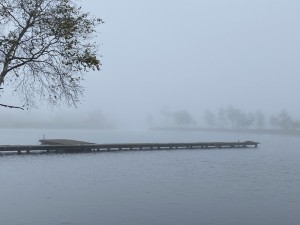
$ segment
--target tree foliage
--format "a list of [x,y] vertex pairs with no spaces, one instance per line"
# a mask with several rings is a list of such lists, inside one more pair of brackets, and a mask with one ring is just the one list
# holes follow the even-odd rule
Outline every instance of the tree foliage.
[[190,113],[186,110],[180,110],[173,112],[166,108],[163,108],[160,113],[163,117],[163,124],[164,126],[173,127],[179,127],[181,128],[195,126],[196,124],[196,122]]
[[273,128],[285,130],[296,130],[300,129],[300,121],[291,117],[285,109],[276,115],[271,116],[268,120],[265,114],[260,110],[255,111],[257,112],[251,113],[253,112],[246,113],[237,108],[229,106],[225,108],[220,108],[216,114],[208,110],[204,114],[204,120],[206,124],[211,128],[215,127],[216,128],[221,128],[248,129],[250,128],[259,129]]
[[204,116],[204,120],[205,122],[210,128],[215,127],[216,123],[216,117],[214,113],[209,110],[206,110]]
[[58,105],[62,103],[75,106],[83,92],[82,81],[84,72],[91,70],[100,70],[101,63],[97,55],[98,47],[91,39],[96,36],[96,26],[104,22],[101,19],[92,17],[87,13],[83,12],[82,8],[78,6],[76,2],[71,0],[0,0],[0,87],[11,86],[21,99],[26,106],[35,106],[37,101],[45,101],[53,105]]
[[196,124],[196,123],[193,118],[188,111],[184,110],[180,110],[173,113],[173,118],[175,125],[179,127],[192,126]]
[[207,125],[212,128],[212,127],[225,128],[263,128],[265,125],[265,118],[264,114],[260,111],[258,111],[255,113],[246,113],[237,108],[236,108],[232,106],[229,106],[225,108],[220,108],[216,114],[208,110],[204,113],[204,120],[206,124]]
[[271,117],[270,120],[271,125],[274,127],[286,130],[292,130],[299,129],[300,127],[300,121],[294,119],[289,115],[287,111],[283,110],[277,115]]

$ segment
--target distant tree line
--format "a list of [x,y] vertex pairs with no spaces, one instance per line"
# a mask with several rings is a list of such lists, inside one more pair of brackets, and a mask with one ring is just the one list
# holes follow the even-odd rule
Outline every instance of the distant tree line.
[[167,108],[163,108],[160,112],[160,116],[158,116],[158,122],[157,120],[154,116],[149,114],[147,117],[147,121],[151,128],[152,127],[174,127],[178,128],[195,127],[196,125],[196,121],[192,115],[186,110],[184,110],[172,111]]
[[[199,121],[196,120],[194,116],[187,110],[183,109],[175,111],[171,110],[168,108],[164,108],[160,110],[160,115],[156,116],[148,115],[147,120],[148,124],[152,127],[175,128],[210,128],[233,129],[276,129],[293,130],[300,129],[300,121],[295,119],[290,116],[288,112],[284,110],[274,115],[268,116],[260,110],[257,110],[253,112],[245,112],[235,107],[231,106],[228,106],[224,108],[220,108],[216,111],[206,110],[202,116],[201,120],[201,115],[198,117]],[[202,125],[197,125],[197,121],[199,124],[204,124]]]
[[300,129],[300,121],[292,118],[291,117],[286,111],[282,111],[276,116],[272,116],[270,119],[270,124],[274,127],[280,128],[282,129],[291,130]]
[[187,127],[196,126],[196,122],[195,120],[187,110],[179,110],[174,112],[166,111],[162,111],[161,113],[163,116],[165,125],[179,127]]
[[229,106],[225,108],[220,108],[217,112],[213,112],[207,109],[204,114],[204,121],[206,125],[211,128],[226,128],[243,129],[252,128],[261,129],[266,128],[289,129],[300,129],[300,121],[294,119],[289,115],[287,111],[284,110],[279,113],[268,118],[262,111],[258,110],[255,112],[251,112],[247,113],[242,111],[239,109],[232,106]]

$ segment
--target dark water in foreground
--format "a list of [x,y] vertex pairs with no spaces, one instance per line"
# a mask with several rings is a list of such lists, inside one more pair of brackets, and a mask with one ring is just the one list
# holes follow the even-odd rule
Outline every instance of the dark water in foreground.
[[[222,225],[269,225],[300,225],[300,137],[281,136],[187,132],[142,132],[54,131],[47,131],[48,138],[64,137],[96,142],[166,141],[224,141],[249,140],[259,141],[263,143],[258,149],[238,150],[187,150],[108,153],[32,155],[0,155],[0,224],[7,225],[169,225],[201,224]],[[17,140],[24,144],[31,143],[42,135],[41,131],[8,131],[0,130],[2,144],[11,144]],[[14,141],[9,135],[14,132]]]

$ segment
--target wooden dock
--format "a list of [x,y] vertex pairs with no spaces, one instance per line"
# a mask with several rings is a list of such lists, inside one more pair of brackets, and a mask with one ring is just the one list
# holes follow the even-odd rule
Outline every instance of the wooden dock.
[[132,151],[153,150],[157,150],[196,149],[228,149],[253,148],[257,148],[260,143],[252,141],[236,142],[205,142],[183,143],[135,143],[113,144],[98,144],[86,142],[82,142],[73,140],[59,139],[44,139],[40,141],[42,145],[0,145],[0,152],[15,152],[19,154],[23,153],[40,152],[44,152],[51,153],[49,152],[63,153],[86,152],[97,152],[120,151]]

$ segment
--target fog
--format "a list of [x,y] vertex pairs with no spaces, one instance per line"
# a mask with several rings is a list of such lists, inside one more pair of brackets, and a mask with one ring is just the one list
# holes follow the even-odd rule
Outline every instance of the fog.
[[[31,118],[37,115],[53,118],[57,115],[65,115],[70,119],[73,114],[85,116],[97,111],[114,127],[132,129],[146,127],[148,118],[160,116],[162,110],[173,112],[184,110],[190,113],[201,126],[204,110],[216,110],[230,105],[246,112],[262,111],[268,115],[277,114],[284,109],[293,117],[299,119],[300,108],[297,99],[300,94],[299,81],[300,63],[300,2],[295,0],[286,1],[280,0],[255,0],[251,1],[237,0],[215,0],[207,1],[197,0],[175,1],[168,0],[162,1],[130,0],[126,1],[116,0],[85,0],[80,2],[85,10],[105,21],[100,27],[96,41],[100,44],[99,53],[102,57],[103,66],[100,72],[87,72],[84,83],[86,90],[85,95],[77,109],[67,109],[63,106],[57,109],[51,109],[43,105],[25,112],[24,111],[1,108],[2,113],[11,114],[21,117]],[[15,98],[6,93],[1,98],[2,103],[18,103]]]

